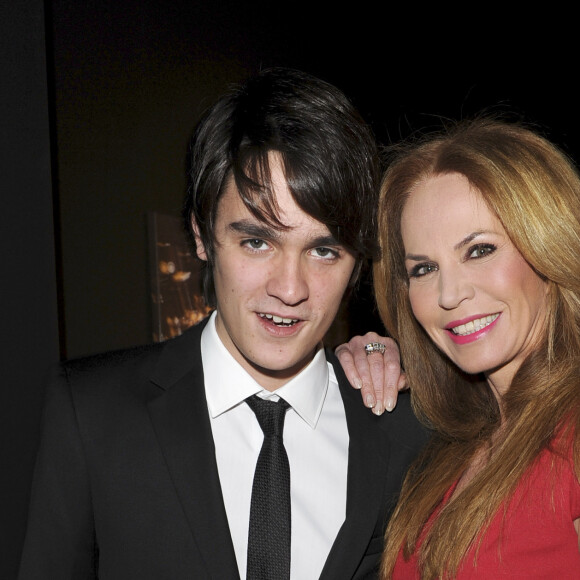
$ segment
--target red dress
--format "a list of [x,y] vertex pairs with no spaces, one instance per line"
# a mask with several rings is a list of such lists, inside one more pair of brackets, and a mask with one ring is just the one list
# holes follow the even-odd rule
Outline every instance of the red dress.
[[[580,517],[580,485],[575,475],[570,447],[568,458],[564,459],[547,449],[543,451],[522,479],[509,503],[505,518],[502,505],[493,519],[482,540],[476,562],[474,558],[475,548],[469,551],[456,576],[458,580],[510,578],[558,580],[580,579],[580,563],[579,538],[572,521]],[[393,573],[393,580],[419,579],[416,555],[406,562],[400,552]],[[443,503],[449,500],[455,485],[445,495]]]

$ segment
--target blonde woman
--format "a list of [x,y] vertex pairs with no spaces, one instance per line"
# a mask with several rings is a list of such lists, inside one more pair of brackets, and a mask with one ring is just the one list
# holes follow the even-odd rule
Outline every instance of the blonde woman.
[[[379,212],[382,257],[374,269],[375,289],[380,315],[389,333],[398,341],[415,412],[434,431],[430,445],[408,473],[396,509],[388,525],[381,576],[394,579],[477,578],[580,578],[580,240],[580,180],[572,163],[553,144],[526,128],[493,120],[478,119],[417,143],[397,148],[383,181]],[[351,369],[353,358],[346,347],[339,351],[344,364]],[[359,351],[368,337],[351,340],[350,352]]]

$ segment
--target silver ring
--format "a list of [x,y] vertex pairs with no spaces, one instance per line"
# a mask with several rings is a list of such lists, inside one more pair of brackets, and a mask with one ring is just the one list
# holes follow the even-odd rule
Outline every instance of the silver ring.
[[382,355],[384,354],[386,346],[382,343],[375,342],[367,344],[366,344],[364,348],[367,356],[373,353],[379,353]]

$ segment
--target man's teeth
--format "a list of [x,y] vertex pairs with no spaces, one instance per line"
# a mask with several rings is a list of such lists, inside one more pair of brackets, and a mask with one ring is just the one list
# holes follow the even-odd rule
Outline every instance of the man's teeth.
[[277,325],[285,326],[289,326],[294,324],[298,322],[298,319],[284,318],[275,315],[260,313],[260,317],[265,318],[273,322]]
[[465,324],[452,328],[452,332],[457,335],[461,335],[463,336],[471,334],[478,331],[492,323],[499,315],[499,313],[495,313],[497,314],[487,316],[479,319],[473,320]]

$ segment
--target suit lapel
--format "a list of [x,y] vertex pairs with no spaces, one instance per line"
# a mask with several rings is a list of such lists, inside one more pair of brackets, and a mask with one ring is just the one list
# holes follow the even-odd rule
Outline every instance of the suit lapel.
[[362,403],[359,392],[351,388],[336,360],[330,357],[333,363],[344,403],[349,437],[346,519],[338,534],[327,559],[320,580],[335,580],[339,578],[352,578],[364,554],[382,511],[388,460],[388,443],[386,434],[376,426],[380,418],[373,415]]
[[[148,409],[156,434],[193,537],[208,570],[208,577],[222,580],[239,578],[238,570],[223,501],[205,395],[200,345],[203,322],[179,338],[166,343],[151,380],[160,388],[159,395],[148,403]],[[326,580],[353,577],[375,528],[381,509],[387,472],[387,435],[375,425],[381,419],[369,413],[360,400],[360,393],[350,387],[339,365],[331,355],[345,408],[349,439],[346,518],[331,549],[320,578]]]
[[148,407],[151,419],[171,476],[195,541],[207,568],[209,579],[238,578],[238,571],[222,496],[215,456],[215,451],[205,396],[200,346],[202,323],[181,337],[166,344],[152,380],[161,390],[158,397],[149,402]]

